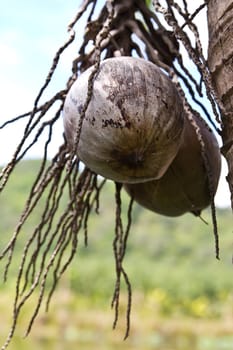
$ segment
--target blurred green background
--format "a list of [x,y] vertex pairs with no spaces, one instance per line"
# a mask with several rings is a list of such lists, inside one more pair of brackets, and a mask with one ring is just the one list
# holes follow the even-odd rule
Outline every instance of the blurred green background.
[[[14,338],[9,348],[13,350],[28,349],[81,349],[85,350],[96,349],[141,349],[178,350],[233,349],[233,274],[232,255],[233,251],[232,214],[230,209],[217,209],[220,243],[220,261],[215,259],[215,251],[210,212],[206,210],[201,214],[208,224],[190,214],[177,218],[168,218],[154,214],[135,204],[133,212],[133,223],[130,234],[124,264],[132,285],[133,294],[130,337],[123,342],[125,329],[126,295],[124,285],[122,289],[119,324],[115,330],[111,330],[115,312],[110,308],[115,279],[115,269],[112,244],[114,237],[114,216],[115,212],[114,185],[110,182],[104,187],[100,197],[100,214],[93,213],[89,222],[89,247],[84,247],[84,236],[81,231],[79,238],[79,250],[72,264],[60,282],[51,303],[48,314],[42,309],[29,336],[25,340],[23,336],[36,301],[37,294],[24,306]],[[26,200],[30,186],[34,178],[40,161],[28,160],[18,165],[5,191],[0,197],[1,229],[0,249],[2,250],[12,234],[15,225]],[[38,208],[20,234],[7,282],[0,284],[0,338],[2,346],[10,329],[16,277],[22,254],[25,237],[29,235],[33,226],[39,222],[42,208]],[[123,194],[123,208],[125,212],[129,198]],[[5,258],[1,263],[1,271],[4,271]]]

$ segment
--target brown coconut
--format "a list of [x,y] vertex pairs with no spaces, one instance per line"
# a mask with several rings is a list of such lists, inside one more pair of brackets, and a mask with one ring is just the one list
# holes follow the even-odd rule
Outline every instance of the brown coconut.
[[[164,173],[176,155],[180,145],[184,117],[181,99],[175,87],[171,81],[157,66],[143,59],[127,57],[105,59],[100,65],[99,69],[94,81],[92,96],[83,121],[77,152],[78,156],[85,165],[95,172],[105,177],[119,182],[134,183],[160,178]],[[88,79],[93,69],[93,66],[78,77],[68,93],[64,107],[64,123],[65,133],[68,143],[73,147],[81,112],[85,103],[88,89]]]
[[[201,146],[194,127],[186,117],[185,122],[184,132],[182,136],[182,144],[175,158],[166,172],[161,179],[138,184],[125,184],[124,186],[127,192],[140,204],[146,208],[163,215],[170,216],[178,216],[190,211],[196,215],[200,215],[201,211],[210,204],[210,194],[209,181],[206,166],[202,155]],[[213,133],[204,120],[196,114],[193,118],[199,128],[205,147],[205,155],[207,160],[214,194],[216,192],[220,174],[221,164],[221,158],[218,143]]]

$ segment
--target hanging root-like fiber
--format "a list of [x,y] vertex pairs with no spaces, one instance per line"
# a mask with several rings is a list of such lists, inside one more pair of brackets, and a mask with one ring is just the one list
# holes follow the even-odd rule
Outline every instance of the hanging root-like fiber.
[[125,339],[129,336],[130,326],[130,314],[131,310],[132,294],[131,285],[127,274],[123,266],[123,261],[126,251],[127,245],[127,241],[132,221],[132,213],[133,199],[131,199],[129,204],[128,211],[128,222],[126,227],[124,231],[121,215],[121,191],[122,185],[116,182],[116,192],[115,196],[116,202],[116,213],[115,234],[115,238],[113,244],[114,253],[115,257],[116,273],[116,280],[114,293],[112,301],[112,305],[115,309],[115,319],[113,324],[113,328],[115,328],[117,324],[118,319],[120,291],[121,285],[121,278],[122,274],[127,287],[128,295],[128,304],[126,316],[127,316]]
[[[84,242],[88,245],[88,219],[93,209],[98,212],[100,196],[105,180],[100,181],[97,176],[81,164],[76,154],[85,113],[92,96],[93,83],[101,61],[106,58],[122,55],[142,57],[156,64],[175,80],[179,88],[185,88],[188,96],[219,133],[220,116],[218,108],[219,102],[212,86],[205,59],[203,55],[198,30],[194,23],[195,17],[206,7],[205,3],[189,14],[187,2],[183,0],[182,8],[176,1],[167,0],[167,8],[162,7],[159,1],[152,1],[156,11],[149,8],[144,0],[107,0],[98,14],[96,8],[98,0],[84,0],[77,13],[68,26],[68,39],[57,51],[44,83],[36,97],[31,111],[4,122],[0,126],[0,131],[25,119],[26,125],[12,158],[0,173],[0,191],[7,191],[8,180],[17,165],[40,140],[42,136],[47,135],[42,147],[40,167],[31,188],[24,208],[11,238],[1,253],[0,259],[5,261],[4,278],[6,282],[19,236],[32,213],[38,206],[42,206],[41,220],[33,230],[25,243],[19,267],[16,285],[12,325],[6,341],[1,350],[5,350],[14,335],[19,315],[24,305],[34,293],[38,292],[38,298],[26,331],[28,335],[45,299],[47,310],[51,299],[59,280],[70,264],[77,251],[81,232],[84,232]],[[65,98],[69,89],[79,74],[93,64],[94,69],[88,83],[88,92],[76,136],[74,149],[69,149],[66,139],[51,161],[48,154],[55,127],[61,116]],[[128,214],[128,223],[124,229],[121,216],[121,184],[116,183],[115,199],[116,207],[115,235],[113,243],[116,271],[116,282],[112,302],[115,313],[114,328],[118,320],[121,284],[123,279],[128,291],[128,305],[126,315],[126,327],[125,338],[129,335],[132,292],[129,279],[123,265],[132,218],[131,217],[133,200],[129,203]],[[53,75],[59,67],[60,58],[70,45],[76,45],[76,28],[85,14],[87,19],[83,40],[71,64],[71,73],[64,88],[42,104],[41,100],[53,79]],[[216,243],[216,256],[219,257],[218,237],[211,174],[208,173],[214,231]],[[180,53],[180,44],[184,46],[197,69],[198,77],[192,75],[186,61]],[[205,105],[205,99],[209,100],[216,119],[213,120]],[[195,40],[194,47],[186,31],[186,27],[193,33]],[[66,208],[61,210],[61,198],[67,196]],[[177,19],[177,12],[183,20],[181,26]],[[161,14],[169,26],[165,27],[161,20]],[[205,154],[201,138],[196,127],[202,147],[204,160]],[[48,117],[51,110],[56,107],[52,117]],[[48,280],[52,281],[48,291],[46,287]],[[189,109],[185,98],[184,105]],[[205,162],[207,170],[209,165]]]

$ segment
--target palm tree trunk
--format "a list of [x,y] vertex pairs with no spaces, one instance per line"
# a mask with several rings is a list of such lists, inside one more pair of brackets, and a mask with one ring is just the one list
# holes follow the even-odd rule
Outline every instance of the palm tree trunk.
[[208,0],[208,16],[209,40],[208,63],[212,78],[213,83],[217,94],[223,105],[222,116],[222,135],[223,145],[222,152],[227,161],[229,173],[228,172],[227,179],[231,194],[231,204],[233,210],[233,0]]

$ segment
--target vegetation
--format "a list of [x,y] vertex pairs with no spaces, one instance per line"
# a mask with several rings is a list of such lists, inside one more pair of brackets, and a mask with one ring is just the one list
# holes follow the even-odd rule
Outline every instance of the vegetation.
[[[220,261],[215,259],[214,238],[212,234],[211,217],[208,209],[202,213],[203,218],[211,223],[207,226],[202,220],[190,214],[185,215],[178,218],[169,218],[157,215],[135,204],[133,212],[133,224],[128,243],[124,264],[132,285],[133,295],[132,334],[135,327],[142,326],[145,321],[148,325],[148,333],[158,318],[170,320],[187,318],[214,321],[232,317],[232,296],[233,286],[231,257],[232,253],[232,214],[230,210],[217,210],[220,238]],[[77,321],[77,327],[83,328],[81,320],[90,327],[94,328],[99,325],[93,314],[97,310],[102,319],[104,331],[110,330],[113,316],[110,307],[111,299],[114,288],[115,276],[115,270],[112,242],[114,238],[114,230],[112,223],[114,219],[115,207],[113,200],[114,186],[113,182],[108,182],[101,193],[99,214],[93,213],[90,218],[89,224],[88,247],[84,243],[84,235],[79,236],[79,246],[78,253],[66,274],[63,278],[51,306],[52,311],[47,316],[50,321],[59,322],[54,315],[64,311],[66,316],[66,325],[70,327]],[[29,160],[21,162],[11,178],[8,189],[8,196],[3,195],[0,202],[1,220],[1,251],[12,233],[12,229],[17,220],[26,199],[28,190],[39,165],[39,161]],[[29,223],[20,234],[20,238],[17,244],[9,275],[7,284],[1,283],[1,314],[8,315],[10,325],[9,304],[13,304],[15,281],[25,239],[30,233],[31,228]],[[31,217],[31,226],[40,220],[40,211],[38,207]],[[24,313],[28,320],[34,298],[25,307]],[[128,194],[123,195],[123,208],[127,208]],[[37,324],[43,324],[43,312],[42,310]],[[123,293],[121,298],[122,302],[122,312],[126,304]],[[44,337],[48,330],[42,325]]]

